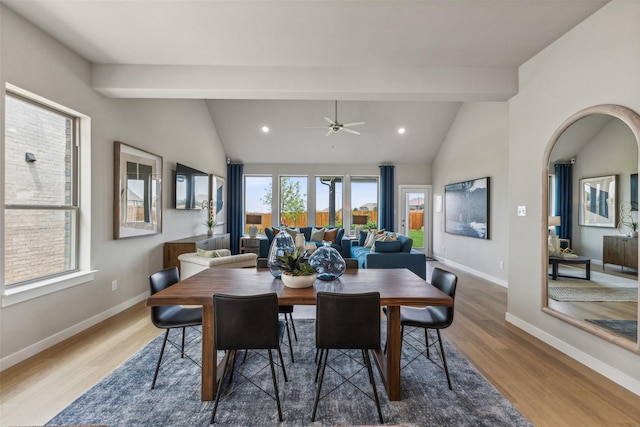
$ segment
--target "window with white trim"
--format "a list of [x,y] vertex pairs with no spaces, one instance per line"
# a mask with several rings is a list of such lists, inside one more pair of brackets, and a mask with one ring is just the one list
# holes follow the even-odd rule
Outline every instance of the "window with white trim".
[[79,118],[45,104],[28,99],[8,91],[5,97],[5,157],[4,240],[4,280],[6,288],[66,274],[78,270],[79,225],[79,180],[78,167],[79,151],[78,146]]

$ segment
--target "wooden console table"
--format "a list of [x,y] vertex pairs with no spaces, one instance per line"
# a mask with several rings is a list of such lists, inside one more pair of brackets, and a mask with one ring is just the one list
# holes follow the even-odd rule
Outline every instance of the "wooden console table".
[[638,238],[624,236],[622,235],[608,235],[603,237],[603,270],[606,264],[614,264],[619,265],[623,268],[626,267],[636,269],[638,268]]
[[204,250],[225,249],[230,249],[230,233],[216,234],[212,236],[202,235],[166,242],[164,243],[163,268],[167,268],[175,266],[180,268],[180,263],[177,257],[184,253],[196,252],[197,247]]

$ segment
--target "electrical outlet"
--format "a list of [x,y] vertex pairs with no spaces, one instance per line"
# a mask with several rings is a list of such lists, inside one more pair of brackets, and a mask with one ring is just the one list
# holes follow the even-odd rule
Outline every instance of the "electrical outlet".
[[118,286],[117,280],[113,280],[111,286],[112,291],[116,291]]
[[442,252],[445,252],[445,245],[442,245]]
[[501,270],[504,269],[504,262],[502,261],[499,262],[499,267]]
[[518,206],[517,209],[517,216],[523,217],[526,216],[526,206]]

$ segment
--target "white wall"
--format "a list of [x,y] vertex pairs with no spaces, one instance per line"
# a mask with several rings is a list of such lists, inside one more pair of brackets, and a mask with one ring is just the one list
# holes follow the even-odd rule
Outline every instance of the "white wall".
[[465,103],[461,108],[433,164],[433,195],[444,197],[444,185],[490,176],[490,205],[489,240],[480,239],[444,233],[444,203],[442,212],[433,212],[433,252],[435,257],[506,287],[508,252],[507,235],[508,227],[507,200],[508,188],[508,103],[488,102],[486,103]]
[[[640,2],[614,0],[551,45],[520,68],[520,93],[510,101],[509,200],[509,286],[507,319],[609,377],[615,381],[640,394],[640,355],[623,349],[541,312],[541,292],[547,276],[543,234],[540,224],[547,212],[542,212],[542,184],[546,169],[544,154],[552,135],[562,122],[583,108],[606,103],[619,104],[640,112],[640,25]],[[516,205],[527,205],[528,217],[516,217]]]
[[[162,267],[162,242],[206,232],[203,212],[179,212],[171,209],[173,186],[172,170],[178,162],[221,176],[226,176],[226,159],[204,101],[178,100],[117,100],[105,98],[91,89],[90,64],[6,8],[1,6],[1,53],[0,70],[2,88],[7,82],[87,115],[92,119],[91,144],[92,211],[91,220],[91,267],[97,271],[95,281],[0,309],[0,359],[4,368],[87,326],[100,320],[142,298],[148,290],[148,275]],[[163,234],[117,241],[112,240],[113,166],[113,146],[115,139],[164,157],[163,182]],[[118,279],[119,286],[116,292],[111,292],[111,282]],[[0,115],[4,118],[4,101]],[[4,153],[4,138],[0,149]],[[4,124],[0,131],[4,136]]]

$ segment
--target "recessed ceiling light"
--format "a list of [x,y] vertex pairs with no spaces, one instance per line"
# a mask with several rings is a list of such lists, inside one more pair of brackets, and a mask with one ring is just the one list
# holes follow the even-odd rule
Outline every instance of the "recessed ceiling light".
[[262,126],[262,132],[267,133],[269,132],[269,127],[267,126]]
[[406,130],[404,129],[406,128],[401,127],[398,129],[398,133],[400,134],[404,134]]

